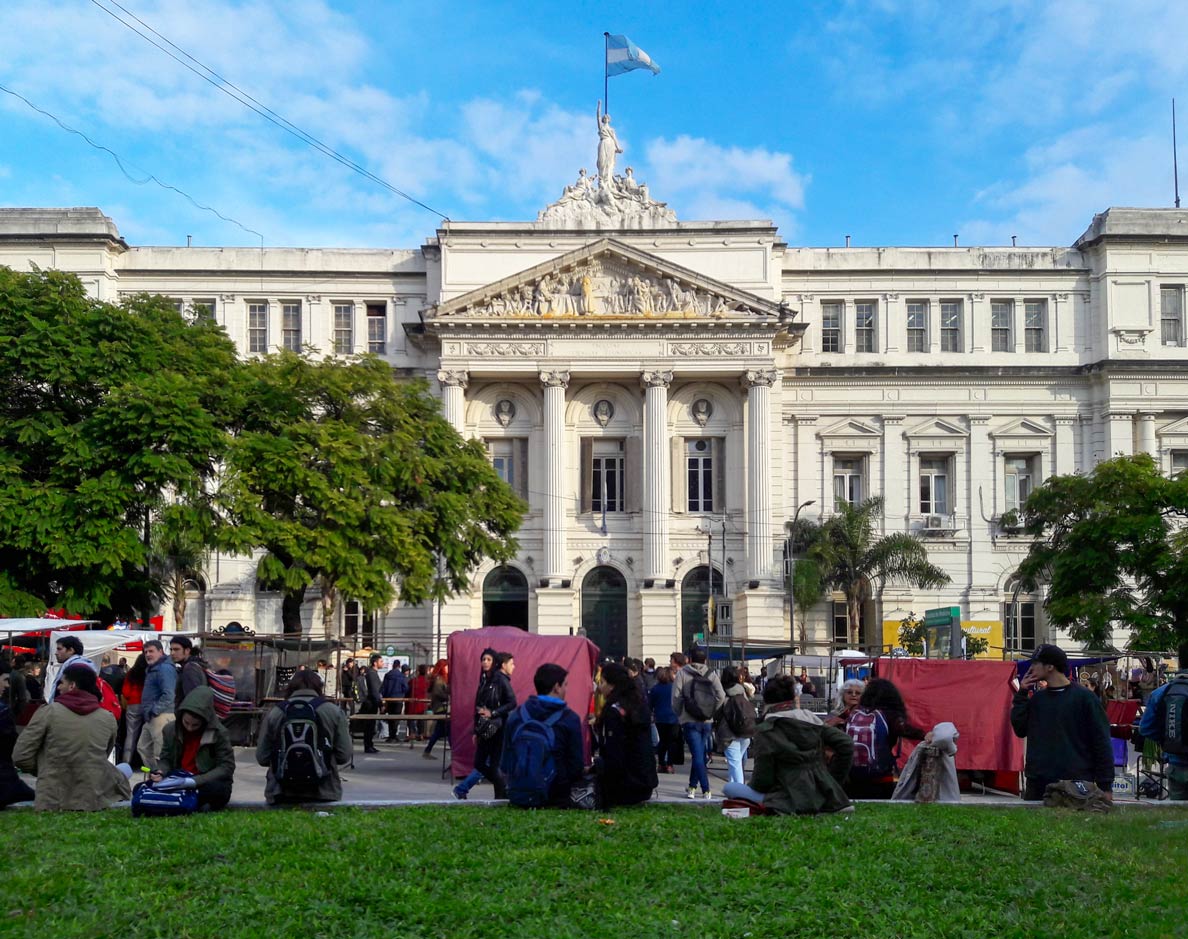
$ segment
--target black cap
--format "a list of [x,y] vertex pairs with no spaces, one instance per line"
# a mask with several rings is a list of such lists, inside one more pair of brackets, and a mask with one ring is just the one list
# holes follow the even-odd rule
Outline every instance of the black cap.
[[1066,653],[1056,645],[1046,644],[1036,648],[1031,660],[1034,663],[1053,666],[1063,674],[1068,674],[1068,658]]

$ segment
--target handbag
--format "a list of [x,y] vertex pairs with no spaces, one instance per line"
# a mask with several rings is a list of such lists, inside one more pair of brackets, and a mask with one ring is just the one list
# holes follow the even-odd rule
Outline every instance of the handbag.
[[[198,792],[196,788],[155,788],[151,782],[139,783],[133,790],[131,801],[131,813],[133,817],[162,817],[183,816],[192,814],[198,809]],[[188,773],[179,772],[170,775],[167,779],[178,777],[190,777]]]
[[488,740],[493,738],[502,728],[502,718],[492,717],[477,717],[474,726],[474,733],[477,739],[482,740]]

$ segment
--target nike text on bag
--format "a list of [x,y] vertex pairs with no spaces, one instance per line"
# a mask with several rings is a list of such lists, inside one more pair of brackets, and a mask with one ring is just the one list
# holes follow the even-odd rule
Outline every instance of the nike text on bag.
[[236,685],[234,676],[230,674],[221,674],[207,668],[206,673],[207,682],[213,694],[213,706],[216,716],[221,720],[225,719],[230,713],[236,694]]
[[507,782],[508,799],[511,804],[525,808],[541,807],[548,802],[550,788],[558,772],[553,752],[555,741],[553,727],[565,711],[559,709],[542,721],[530,718],[525,705],[520,708],[521,722],[510,741],[506,745],[512,747],[513,759]]
[[283,703],[284,717],[279,728],[279,739],[274,758],[274,773],[277,780],[286,787],[297,789],[316,789],[319,783],[330,775],[330,755],[317,719],[317,708],[326,703],[322,698],[316,701],[294,699]]
[[1161,705],[1163,709],[1163,750],[1169,754],[1181,756],[1188,755],[1188,699],[1188,678],[1177,678],[1170,683],[1162,696]]
[[683,689],[682,697],[685,713],[694,720],[705,721],[712,720],[716,709],[716,700],[713,683],[708,676],[692,673]]
[[[198,806],[198,792],[196,788],[155,789],[151,783],[140,783],[133,789],[131,801],[131,813],[134,818],[143,817],[165,817],[189,815],[194,813]],[[178,772],[170,776],[188,776],[191,774]]]
[[888,741],[888,724],[880,711],[858,708],[849,717],[846,729],[854,743],[853,762],[851,772],[858,775],[879,777],[891,775],[894,770],[894,761]]

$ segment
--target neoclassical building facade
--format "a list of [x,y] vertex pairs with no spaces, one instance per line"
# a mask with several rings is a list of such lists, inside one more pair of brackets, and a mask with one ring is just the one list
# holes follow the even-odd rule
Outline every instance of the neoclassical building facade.
[[[451,630],[512,624],[543,633],[585,632],[608,652],[665,657],[704,632],[710,589],[731,600],[732,624],[720,627],[736,643],[801,643],[813,652],[846,640],[845,605],[827,596],[805,616],[791,610],[785,585],[785,534],[793,517],[824,519],[844,501],[884,497],[883,531],[917,532],[952,579],[945,589],[922,591],[890,583],[864,609],[861,633],[867,646],[894,644],[899,619],[935,607],[958,606],[968,627],[990,639],[995,657],[1058,636],[1044,624],[1041,597],[1018,593],[1011,578],[1027,547],[1009,514],[1049,475],[1082,472],[1115,453],[1150,452],[1168,472],[1188,468],[1188,371],[1184,293],[1188,280],[1188,211],[1109,208],[1070,247],[816,248],[791,246],[765,221],[680,221],[636,179],[582,177],[532,223],[445,223],[417,250],[132,247],[98,209],[0,209],[0,262],[18,269],[54,267],[74,272],[103,301],[147,291],[215,317],[246,356],[311,345],[325,355],[379,354],[402,376],[424,376],[439,389],[444,413],[463,435],[483,440],[498,471],[529,504],[514,562],[476,569],[470,591],[441,606],[368,611],[346,602],[342,628],[358,643],[429,656]],[[257,589],[253,558],[212,555],[192,599],[193,626],[239,622],[265,632],[279,630],[279,598]],[[314,629],[316,598],[311,595],[306,619]]]

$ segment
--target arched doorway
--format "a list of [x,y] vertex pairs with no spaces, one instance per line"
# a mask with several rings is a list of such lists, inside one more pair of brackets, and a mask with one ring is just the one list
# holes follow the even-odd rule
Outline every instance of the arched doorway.
[[[693,645],[695,633],[706,633],[707,621],[706,607],[710,594],[710,567],[700,566],[689,572],[682,581],[681,606],[681,651],[687,652]],[[713,573],[713,591],[716,596],[723,596],[723,582],[721,573],[715,569]]]
[[502,566],[494,569],[486,576],[483,586],[483,626],[511,626],[525,630],[528,630],[528,581],[521,572],[512,567]]
[[601,654],[618,658],[628,654],[627,592],[625,579],[619,571],[609,566],[601,566],[593,569],[584,578],[581,589],[581,623],[587,638],[598,646]]

